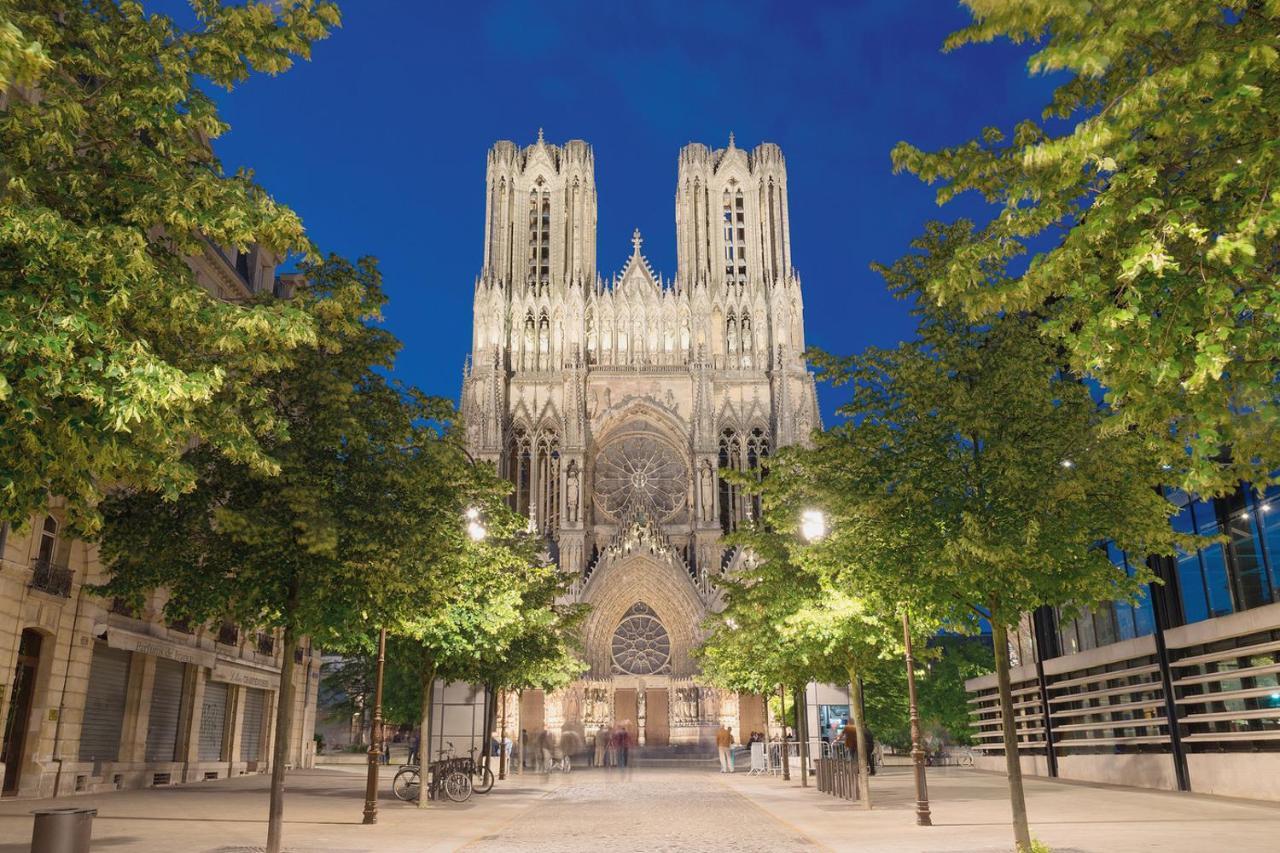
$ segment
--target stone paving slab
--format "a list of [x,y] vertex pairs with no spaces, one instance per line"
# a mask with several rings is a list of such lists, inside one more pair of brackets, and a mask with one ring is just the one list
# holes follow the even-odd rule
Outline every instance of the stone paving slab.
[[[492,794],[473,796],[468,802],[431,804],[424,811],[395,799],[389,788],[395,767],[382,769],[378,824],[363,826],[364,768],[343,766],[288,773],[286,784],[284,845],[289,853],[411,853],[455,850],[483,833],[495,831],[556,787],[560,780],[532,775],[514,776],[498,784]],[[257,775],[155,789],[115,792],[52,800],[0,801],[0,853],[27,853],[31,836],[31,809],[55,806],[85,806],[100,810],[93,827],[92,853],[245,853],[262,849],[266,835],[268,777]]]
[[[1006,784],[1002,775],[952,768],[929,770],[934,827],[915,827],[912,782],[907,768],[888,768],[873,780],[874,809],[868,813],[857,806],[775,778],[690,770],[635,770],[627,777],[598,770],[575,771],[567,776],[514,775],[489,793],[462,804],[433,804],[425,811],[397,801],[390,795],[391,768],[383,769],[379,824],[362,826],[363,768],[332,767],[288,774],[285,844],[290,853],[406,853],[424,851],[621,851],[866,851],[870,853],[1010,853],[1012,845]],[[1280,851],[1280,806],[1249,801],[1027,779],[1027,793],[1034,834],[1058,853],[1199,853]],[[33,808],[74,805],[96,808],[93,853],[257,853],[266,838],[267,778],[252,776],[158,789],[118,792],[55,800],[0,801],[0,853],[28,853]]]
[[[793,826],[825,849],[871,851],[878,853],[1010,853],[1013,846],[1006,779],[1003,775],[959,768],[931,768],[928,777],[933,827],[916,827],[914,785],[908,768],[890,767],[872,779],[873,811],[842,801],[770,777],[723,776],[726,784],[758,807]],[[1032,834],[1058,853],[1129,853],[1133,851],[1159,851],[1163,853],[1273,853],[1280,850],[1280,806],[1258,802],[1027,778],[1025,784]]]
[[544,851],[548,853],[570,853],[576,851],[666,851],[764,853],[821,849],[801,833],[774,818],[720,782],[718,771],[636,769],[628,775],[601,772],[573,776],[498,832],[489,834],[463,848],[468,851]]

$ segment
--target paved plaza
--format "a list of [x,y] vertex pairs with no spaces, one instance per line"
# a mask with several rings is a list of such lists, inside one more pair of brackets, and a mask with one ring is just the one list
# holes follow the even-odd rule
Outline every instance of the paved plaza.
[[[911,782],[905,768],[889,768],[874,780],[876,808],[869,813],[790,781],[692,770],[636,770],[628,777],[589,770],[547,779],[534,775],[514,776],[486,796],[420,811],[389,796],[390,771],[385,771],[379,824],[361,826],[363,777],[360,766],[335,766],[290,774],[286,816],[286,848],[295,853],[401,853],[412,851],[780,851],[843,850],[881,853],[1007,853],[1012,848],[1004,781],[1000,776],[960,768],[930,771],[935,827],[914,827]],[[1140,851],[1178,853],[1275,851],[1280,837],[1280,807],[1250,802],[1028,779],[1027,789],[1034,834],[1058,853],[1110,853]],[[52,801],[4,801],[0,806],[0,853],[27,853],[33,807],[74,804],[99,808],[92,850],[101,853],[247,853],[261,846],[265,838],[266,778],[257,776],[145,791],[128,791]]]

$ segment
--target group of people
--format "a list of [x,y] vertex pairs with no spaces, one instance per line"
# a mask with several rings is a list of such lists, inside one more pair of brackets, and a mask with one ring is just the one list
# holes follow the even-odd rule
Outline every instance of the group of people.
[[629,755],[633,740],[629,727],[630,721],[624,721],[616,725],[602,727],[595,733],[592,757],[593,766],[627,768],[629,763]]

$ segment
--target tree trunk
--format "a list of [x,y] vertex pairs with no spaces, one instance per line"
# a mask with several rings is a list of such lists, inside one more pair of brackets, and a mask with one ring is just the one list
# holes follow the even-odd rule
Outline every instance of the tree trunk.
[[797,734],[799,741],[799,753],[801,781],[802,787],[809,787],[809,765],[808,761],[809,755],[809,739],[807,709],[804,699],[805,687],[801,686],[793,689],[797,722]]
[[419,726],[419,756],[420,772],[418,808],[425,809],[429,804],[427,790],[431,761],[431,721],[433,692],[436,670],[434,663],[429,663],[423,668],[422,695],[422,707]]
[[277,694],[277,703],[271,774],[266,853],[280,853],[282,841],[283,819],[284,778],[293,714],[293,676],[295,664],[294,656],[298,645],[298,639],[294,628],[286,626],[283,635],[283,657]]
[[1009,664],[1007,627],[993,619],[992,624],[996,668],[1001,715],[1003,743],[1009,787],[1016,848],[1021,853],[1028,853],[1032,850],[1017,740],[1016,718],[1013,707]]
[[790,781],[789,762],[789,744],[790,740],[787,736],[788,725],[786,721],[787,717],[786,712],[786,695],[784,686],[779,685],[780,707],[780,715],[782,726],[782,746],[781,750],[782,762],[782,775],[783,781]]
[[491,760],[493,733],[496,727],[497,703],[496,689],[491,682],[486,688],[485,729],[483,744],[483,766],[491,772]]
[[503,689],[502,694],[501,727],[499,741],[499,771],[498,778],[505,780],[506,776],[507,768],[508,751],[506,746],[507,732],[507,691]]
[[848,673],[851,689],[851,713],[855,729],[856,741],[856,754],[859,794],[859,799],[864,809],[872,809],[869,784],[870,774],[870,740],[867,735],[866,723],[863,713],[863,687],[855,666],[849,666]]

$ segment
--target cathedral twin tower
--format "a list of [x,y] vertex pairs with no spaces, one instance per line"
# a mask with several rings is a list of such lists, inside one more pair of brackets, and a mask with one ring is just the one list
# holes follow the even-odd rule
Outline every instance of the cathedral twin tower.
[[[690,144],[680,151],[675,202],[679,266],[673,280],[659,278],[642,254],[639,231],[632,236],[633,252],[621,271],[606,279],[596,269],[597,205],[593,151],[583,140],[551,145],[540,136],[524,148],[504,140],[488,151],[483,266],[475,287],[473,345],[461,402],[469,447],[477,457],[492,460],[513,483],[513,504],[542,532],[561,567],[575,577],[575,596],[594,605],[584,638],[594,678],[693,676],[688,654],[707,608],[717,606],[711,575],[731,568],[735,556],[721,551],[719,538],[759,510],[720,476],[721,469],[762,469],[772,447],[803,440],[819,423],[812,379],[805,367],[800,281],[791,264],[786,168],[780,148],[768,142],[747,150]],[[640,623],[653,630],[647,641],[625,636]]]

